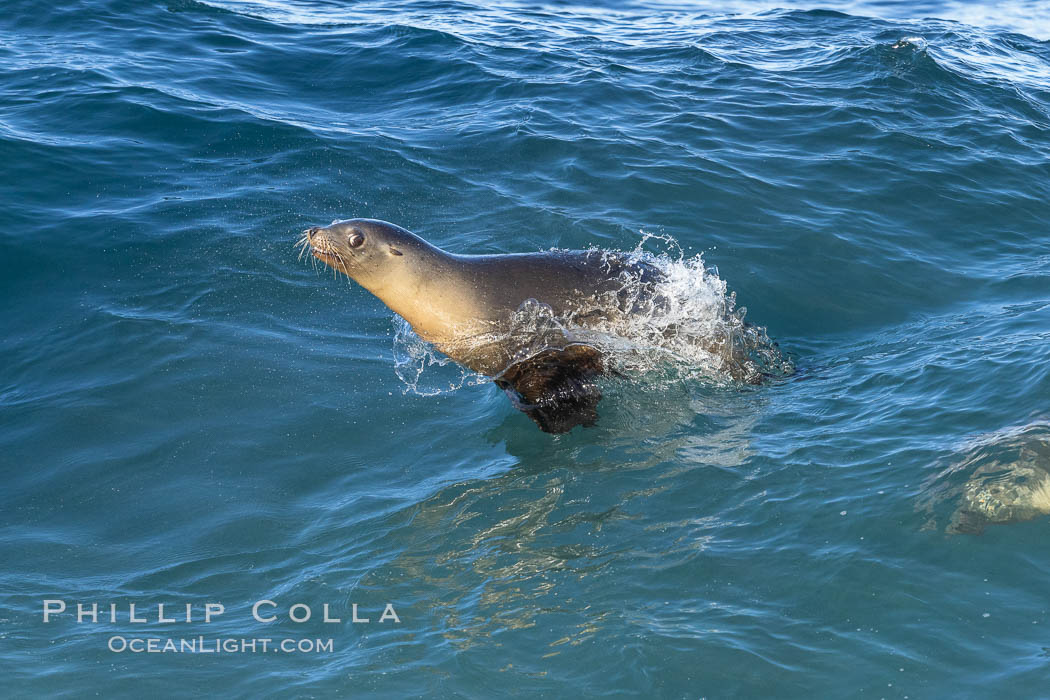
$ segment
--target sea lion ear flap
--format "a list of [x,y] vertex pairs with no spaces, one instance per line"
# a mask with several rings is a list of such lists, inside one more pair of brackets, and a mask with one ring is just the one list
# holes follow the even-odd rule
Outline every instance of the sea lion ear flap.
[[392,246],[389,246],[389,252],[393,255],[398,256],[402,256],[403,254],[401,251],[396,248]]
[[600,352],[592,346],[581,344],[572,344],[563,348],[546,350],[510,366],[494,379],[495,383],[505,391],[514,406],[526,414],[544,431],[550,433],[566,433],[577,425],[592,426],[598,418],[596,407],[602,396],[596,382],[597,377],[604,373],[604,363]]

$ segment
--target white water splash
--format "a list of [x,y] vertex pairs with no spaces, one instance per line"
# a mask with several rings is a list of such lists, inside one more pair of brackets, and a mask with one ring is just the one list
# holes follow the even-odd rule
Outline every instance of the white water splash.
[[434,396],[451,393],[467,385],[477,385],[492,381],[487,377],[472,371],[453,361],[415,334],[408,322],[398,316],[394,316],[395,332],[393,350],[396,373],[405,385],[405,393],[411,393],[423,396]]
[[922,37],[902,37],[890,47],[895,50],[906,49],[910,49],[919,52],[925,52],[928,46],[928,42]]

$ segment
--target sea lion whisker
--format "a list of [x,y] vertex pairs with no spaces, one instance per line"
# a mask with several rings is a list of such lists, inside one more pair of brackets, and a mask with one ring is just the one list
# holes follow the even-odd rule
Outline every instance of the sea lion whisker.
[[310,245],[310,240],[308,231],[304,230],[300,238],[296,241],[295,245],[298,249],[298,256],[297,261],[301,262],[302,258],[306,254],[307,250]]

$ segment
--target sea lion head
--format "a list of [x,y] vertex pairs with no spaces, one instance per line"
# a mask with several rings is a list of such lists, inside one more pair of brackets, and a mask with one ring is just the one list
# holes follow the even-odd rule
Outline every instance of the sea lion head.
[[420,279],[433,274],[435,267],[448,258],[448,254],[412,233],[396,225],[379,220],[358,218],[334,222],[328,226],[311,227],[304,231],[299,243],[303,251],[309,250],[312,255],[337,271],[345,274],[379,297],[393,309],[398,302],[391,294],[402,294],[418,285]]
[[[307,251],[333,269],[347,275],[408,321],[420,336],[430,339],[449,335],[450,317],[472,307],[465,304],[466,292],[461,289],[451,271],[455,266],[455,257],[401,227],[380,220],[356,218],[335,222],[327,226],[317,226],[306,229],[298,242],[303,253]],[[454,308],[450,310],[447,299],[455,299]]]
[[393,224],[373,219],[350,219],[335,222],[328,226],[307,228],[300,243],[304,248],[308,245],[312,255],[331,267],[356,279],[362,276],[369,276],[384,269],[392,262],[419,248],[420,244],[431,247],[412,233]]

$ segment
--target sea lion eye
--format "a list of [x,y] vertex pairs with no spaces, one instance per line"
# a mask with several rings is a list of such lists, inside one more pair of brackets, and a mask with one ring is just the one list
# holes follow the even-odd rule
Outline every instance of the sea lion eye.
[[355,231],[356,232],[351,233],[348,239],[348,243],[349,247],[354,248],[358,248],[364,243],[365,239],[363,235],[359,232]]

